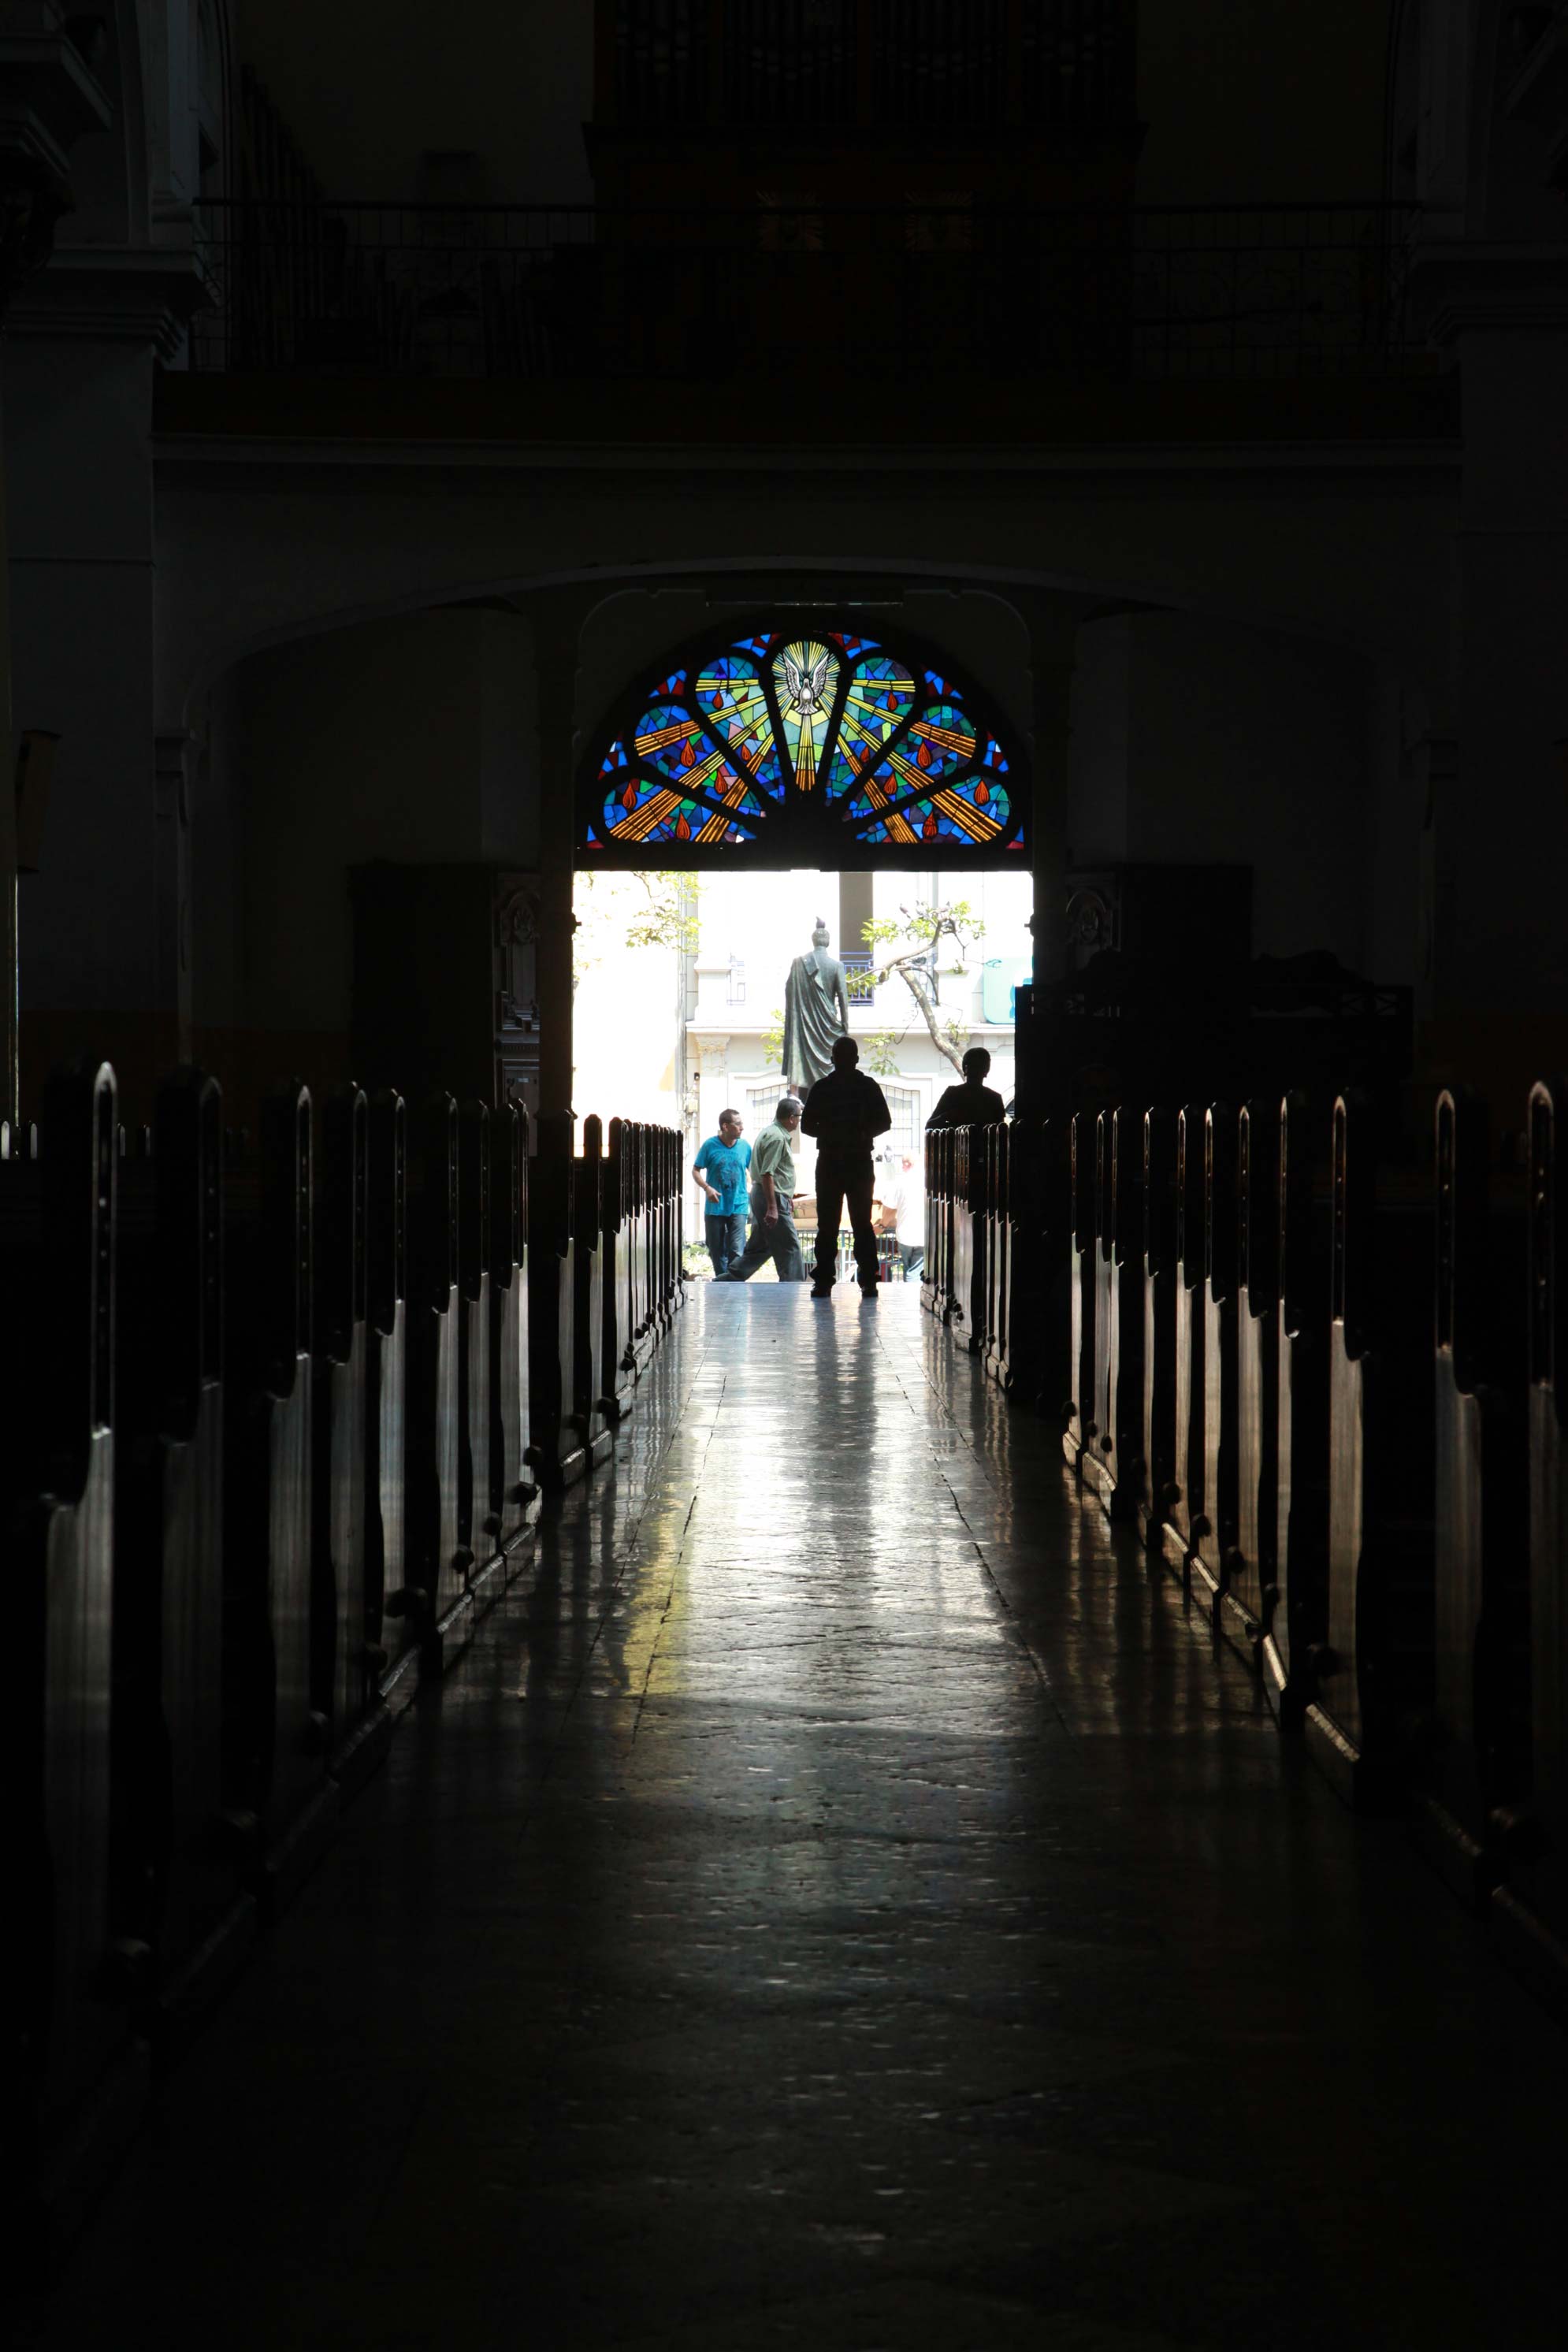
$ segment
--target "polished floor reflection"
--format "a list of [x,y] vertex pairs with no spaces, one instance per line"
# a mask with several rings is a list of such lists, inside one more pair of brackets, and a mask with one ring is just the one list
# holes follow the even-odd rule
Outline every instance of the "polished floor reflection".
[[1390,1825],[1352,1823],[1268,1722],[1243,1670],[1187,1620],[1179,1592],[1071,1496],[1048,1428],[1008,1409],[921,1315],[912,1286],[815,1305],[803,1286],[702,1288],[660,1360],[602,1481],[574,1494],[462,1667],[416,1709],[304,1898],[184,2070],[42,2326],[48,2343],[205,2342],[223,2347],[830,2347],[1145,2352],[1161,2346],[1555,2345],[1565,2047]]

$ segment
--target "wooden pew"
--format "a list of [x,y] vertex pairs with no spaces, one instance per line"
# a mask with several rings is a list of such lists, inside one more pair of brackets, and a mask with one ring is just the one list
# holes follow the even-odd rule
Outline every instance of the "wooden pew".
[[1175,1145],[1175,1227],[1173,1463],[1162,1523],[1162,1545],[1166,1560],[1185,1578],[1198,1524],[1204,1514],[1205,1452],[1204,1432],[1205,1318],[1205,1198],[1202,1115],[1189,1105],[1177,1113]]
[[637,1331],[640,1368],[647,1365],[657,1346],[658,1335],[657,1278],[658,1236],[655,1135],[652,1126],[645,1122],[638,1126],[638,1244],[639,1317]]
[[1084,1475],[1095,1486],[1109,1517],[1131,1517],[1138,1486],[1134,1468],[1140,1455],[1143,1397],[1142,1369],[1143,1315],[1141,1121],[1120,1108],[1100,1115],[1097,1124],[1097,1189],[1100,1243],[1096,1265],[1098,1377],[1095,1430],[1083,1454]]
[[526,1458],[529,1445],[528,1114],[521,1105],[510,1102],[497,1112],[492,1129],[491,1382],[492,1429],[490,1444],[491,1504],[498,1519],[498,1542],[509,1552],[538,1517],[539,1486]]
[[1531,1786],[1528,1807],[1501,1824],[1507,1878],[1493,1895],[1493,1921],[1507,1958],[1554,2008],[1560,2018],[1568,2018],[1568,1156],[1563,1122],[1568,1114],[1568,1082],[1561,1078],[1534,1086],[1528,1105],[1528,1442],[1531,1748]]
[[1062,1408],[1063,1449],[1068,1465],[1080,1473],[1084,1448],[1093,1434],[1097,1390],[1097,1340],[1095,1313],[1098,1286],[1098,1171],[1094,1131],[1085,1112],[1078,1112],[1070,1120],[1068,1154],[1070,1213],[1069,1259],[1072,1271],[1070,1291],[1069,1388]]
[[226,1729],[230,1811],[256,1825],[249,1868],[266,1916],[289,1899],[332,1836],[340,1799],[326,1768],[330,1726],[319,1706],[312,1562],[313,1388],[312,1115],[310,1090],[295,1085],[264,1102],[258,1156],[233,1170],[226,1237],[227,1321],[225,1605]]
[[1486,1105],[1467,1090],[1443,1090],[1436,1103],[1435,1633],[1433,1737],[1422,1761],[1426,1795],[1415,1816],[1423,1844],[1461,1895],[1483,1906],[1503,1873],[1501,1826],[1524,1800],[1529,1769],[1529,1553],[1525,1231],[1521,1191],[1507,1198],[1490,1181],[1490,1134]]
[[439,1675],[473,1635],[472,1549],[463,1542],[460,1522],[462,1423],[462,1328],[459,1274],[460,1172],[458,1109],[454,1097],[437,1093],[418,1122],[419,1153],[410,1191],[405,1451],[406,1604],[420,1619],[421,1672]]
[[590,1114],[584,1121],[584,1150],[573,1163],[574,1255],[573,1310],[574,1318],[573,1360],[574,1375],[570,1415],[593,1468],[608,1457],[613,1446],[606,1407],[604,1349],[604,1274],[601,1248],[603,1216],[603,1128],[598,1116]]
[[[531,1174],[530,1286],[530,1378],[531,1454],[544,1491],[558,1491],[584,1475],[587,1454],[572,1417],[574,1394],[575,1273],[574,1242],[574,1122],[570,1113],[549,1113],[537,1121],[539,1149]],[[656,1223],[650,1237],[650,1320],[654,1329],[662,1327],[662,1238]]]
[[627,1198],[636,1177],[630,1123],[615,1117],[609,1123],[606,1151],[601,1172],[601,1213],[600,1246],[603,1313],[601,1349],[605,1411],[617,1423],[631,1410],[637,1379],[637,1360],[634,1338],[633,1224]]
[[989,1375],[1005,1393],[1012,1388],[1012,1278],[1014,1231],[1011,1166],[1012,1127],[1006,1122],[997,1122],[982,1130],[984,1158],[986,1329],[985,1367]]
[[1264,1692],[1282,1727],[1300,1728],[1311,1691],[1313,1664],[1327,1626],[1328,1433],[1328,1373],[1330,1334],[1330,1165],[1327,1121],[1313,1117],[1306,1097],[1292,1091],[1280,1102],[1278,1152],[1277,1370],[1276,1494],[1272,1576],[1265,1582],[1265,1629],[1260,1658]]
[[639,1378],[647,1361],[651,1345],[647,1306],[646,1126],[640,1121],[621,1120],[619,1199],[622,1223],[621,1251],[626,1268],[626,1330],[623,1336],[623,1350],[631,1356],[633,1380]]
[[1268,1612],[1266,1594],[1274,1586],[1279,1509],[1279,1213],[1280,1120],[1278,1102],[1260,1101],[1243,1105],[1237,1118],[1235,1287],[1236,1297],[1236,1513],[1233,1541],[1226,1554],[1220,1627],[1255,1666],[1259,1664]]
[[316,1277],[312,1524],[317,1708],[328,1723],[329,1769],[342,1788],[357,1789],[384,1757],[393,1727],[379,1689],[381,1600],[370,1589],[367,1453],[370,1416],[368,1293],[369,1109],[363,1089],[344,1087],[324,1105],[314,1255]]
[[664,1129],[650,1123],[648,1133],[649,1171],[650,1284],[652,1306],[651,1334],[656,1348],[662,1339],[674,1312],[669,1295],[669,1265],[670,1244]]
[[[157,1800],[143,1811],[135,1790],[134,1868],[143,1890],[142,1934],[153,1951],[153,1999],[160,2042],[181,2042],[237,1969],[257,1931],[257,1902],[240,1885],[240,1851],[225,1816],[223,1779],[224,1388],[223,1139],[221,1090],[215,1079],[187,1068],[165,1082],[157,1095],[150,1226],[139,1249],[121,1255],[120,1283],[121,1391],[132,1405],[117,1469],[117,1575],[125,1604],[116,1627],[128,1655],[116,1681],[156,1747]],[[123,1773],[116,1738],[117,1772],[132,1793],[143,1761]]]
[[495,1410],[492,1390],[495,1307],[492,1282],[491,1129],[489,1107],[476,1098],[464,1105],[459,1122],[458,1292],[461,1339],[459,1355],[460,1427],[458,1542],[472,1557],[468,1579],[476,1596],[490,1597],[497,1579],[490,1572],[500,1562],[500,1514],[494,1497],[491,1454]]
[[58,2251],[141,2120],[149,2078],[146,2048],[132,2032],[133,2000],[146,1981],[140,1950],[126,1946],[112,1905],[111,1786],[114,1618],[116,1080],[104,1064],[58,1076],[45,1089],[40,1159],[33,1158],[30,1137],[5,1135],[0,1168],[0,1260],[4,1268],[6,1338],[0,1377],[7,1429],[5,1503],[13,1669],[6,1753],[12,1843],[6,1976],[14,2055],[5,2102],[10,2135],[26,2169],[17,2213],[34,2247]]
[[1110,1427],[1107,1389],[1110,1359],[1110,1322],[1114,1213],[1111,1193],[1111,1143],[1110,1113],[1103,1111],[1095,1116],[1092,1132],[1093,1161],[1093,1243],[1091,1265],[1094,1385],[1088,1402],[1081,1467],[1087,1478],[1092,1476],[1091,1465],[1102,1460],[1101,1451],[1106,1435],[1115,1436]]
[[1219,1624],[1227,1557],[1234,1545],[1237,1517],[1237,1273],[1236,1115],[1226,1105],[1215,1104],[1205,1112],[1204,1125],[1204,1181],[1203,1382],[1193,1401],[1201,1426],[1203,1509],[1194,1517],[1188,1562],[1189,1589],[1201,1610]]
[[1010,1122],[1006,1130],[1006,1182],[1008,1218],[1005,1316],[1008,1391],[1019,1402],[1056,1421],[1068,1389],[1068,1310],[1067,1268],[1068,1200],[1064,1130],[1059,1122],[1026,1119]]
[[391,1704],[405,1705],[416,1690],[424,1614],[410,1585],[406,1497],[408,1406],[407,1110],[401,1094],[383,1089],[369,1107],[367,1193],[367,1412],[365,1488],[367,1612],[373,1624],[379,1621],[379,1657],[371,1660],[381,1697]]
[[1157,1545],[1173,1480],[1175,1457],[1176,1238],[1177,1219],[1175,1123],[1166,1110],[1151,1107],[1142,1120],[1142,1316],[1141,1446],[1133,1480],[1133,1511],[1147,1545]]
[[671,1276],[674,1310],[679,1312],[688,1304],[688,1290],[684,1265],[684,1221],[686,1200],[685,1188],[682,1179],[682,1137],[678,1130],[668,1129],[661,1130],[665,1139],[665,1156],[671,1241]]
[[684,1299],[680,1277],[681,1195],[678,1168],[671,1170],[671,1131],[662,1127],[653,1128],[655,1178],[655,1206],[658,1232],[658,1328],[661,1336],[668,1331]]
[[1405,1759],[1415,1726],[1430,1717],[1432,1696],[1434,1434],[1431,1306],[1433,1221],[1429,1188],[1416,1181],[1413,1154],[1398,1136],[1379,1137],[1374,1108],[1363,1097],[1341,1095],[1333,1110],[1330,1292],[1327,1639],[1315,1663],[1315,1695],[1304,1719],[1310,1750],[1348,1803],[1381,1802],[1394,1763]]
[[921,1303],[928,1312],[945,1321],[950,1302],[951,1203],[949,1183],[950,1130],[927,1129],[923,1140],[925,1175],[927,1245],[921,1271]]
[[984,1129],[966,1126],[952,1129],[953,1190],[952,1218],[953,1243],[953,1304],[952,1325],[955,1342],[963,1353],[983,1354],[986,1344],[985,1301]]

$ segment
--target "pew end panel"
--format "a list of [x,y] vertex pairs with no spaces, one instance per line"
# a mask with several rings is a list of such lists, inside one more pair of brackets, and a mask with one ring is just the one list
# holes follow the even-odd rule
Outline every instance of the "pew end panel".
[[1305,1717],[1310,1747],[1336,1789],[1358,1806],[1384,1806],[1430,1733],[1433,1706],[1434,1525],[1435,1439],[1432,1398],[1432,1208],[1430,1189],[1411,1139],[1364,1097],[1341,1095],[1334,1105],[1330,1270],[1328,1597],[1326,1643],[1313,1661],[1315,1693]]
[[1312,1662],[1327,1637],[1331,1165],[1328,1120],[1314,1116],[1306,1097],[1292,1091],[1280,1102],[1278,1163],[1277,1358],[1278,1409],[1272,1586],[1265,1585],[1266,1627],[1262,1658],[1265,1694],[1282,1726],[1299,1730],[1312,1693]]

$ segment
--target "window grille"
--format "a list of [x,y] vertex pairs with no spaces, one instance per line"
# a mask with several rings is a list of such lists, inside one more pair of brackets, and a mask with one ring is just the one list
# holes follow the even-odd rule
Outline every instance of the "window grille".
[[892,1119],[889,1134],[880,1140],[879,1148],[919,1157],[923,1131],[920,1091],[879,1080]]

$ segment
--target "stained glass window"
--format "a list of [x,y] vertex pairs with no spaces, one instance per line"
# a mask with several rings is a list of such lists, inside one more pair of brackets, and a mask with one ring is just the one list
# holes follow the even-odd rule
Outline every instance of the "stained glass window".
[[707,859],[844,869],[890,862],[1008,865],[1026,856],[1025,806],[1018,762],[985,699],[942,665],[847,629],[792,626],[763,627],[702,646],[625,701],[614,733],[591,760],[584,792],[582,853],[589,862],[667,865]]

